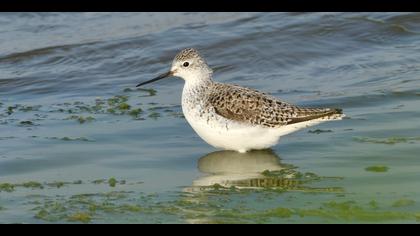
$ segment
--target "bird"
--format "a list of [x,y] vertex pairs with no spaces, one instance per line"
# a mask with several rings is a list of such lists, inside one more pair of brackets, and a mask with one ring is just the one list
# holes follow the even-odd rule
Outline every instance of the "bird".
[[218,149],[231,150],[243,153],[252,150],[268,149],[276,145],[282,136],[323,122],[342,119],[345,115],[340,108],[320,108],[302,107],[288,103],[268,94],[252,89],[233,84],[220,83],[213,80],[213,71],[198,50],[193,48],[185,48],[178,53],[173,60],[169,71],[160,75],[153,79],[140,83],[136,87],[142,86],[165,78],[180,77],[185,81],[182,93],[182,110],[185,118],[193,129],[205,142]]

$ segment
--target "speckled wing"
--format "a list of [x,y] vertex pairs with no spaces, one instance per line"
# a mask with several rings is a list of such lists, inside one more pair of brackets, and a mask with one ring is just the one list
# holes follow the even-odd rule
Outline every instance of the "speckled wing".
[[226,84],[216,83],[215,85],[209,93],[208,101],[210,106],[214,108],[216,113],[226,118],[240,122],[256,125],[261,125],[267,127],[277,127],[311,120],[321,118],[326,118],[341,113],[341,109],[321,108],[303,108],[280,101],[273,97],[257,91],[239,86]]

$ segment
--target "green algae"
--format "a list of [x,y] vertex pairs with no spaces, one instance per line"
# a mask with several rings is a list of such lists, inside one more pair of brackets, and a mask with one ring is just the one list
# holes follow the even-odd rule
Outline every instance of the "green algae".
[[115,187],[118,181],[114,178],[113,177],[109,179],[108,182],[109,186],[111,187]]
[[378,204],[379,203],[375,200],[372,200],[368,203],[371,208],[376,209],[379,207]]
[[68,217],[68,221],[72,222],[73,221],[85,223],[89,223],[92,219],[92,215],[91,217],[90,213],[80,212],[78,212],[73,214],[69,216]]
[[403,207],[415,205],[416,202],[414,200],[410,199],[407,199],[403,198],[405,199],[400,199],[396,201],[392,204],[392,207]]
[[50,222],[63,222],[61,221],[75,222],[90,223],[93,218],[99,217],[105,214],[122,214],[142,212],[144,209],[138,204],[132,204],[121,202],[128,197],[125,192],[108,192],[110,193],[84,194],[73,195],[67,198],[59,196],[52,198],[46,198],[37,204],[38,205],[31,210],[36,212],[35,213],[34,217],[38,219]]
[[390,169],[388,168],[390,167],[379,165],[375,166],[370,166],[365,168],[366,171],[373,172],[386,172]]
[[32,209],[33,210],[37,212],[34,216],[34,218],[50,222],[58,221],[62,219],[67,218],[67,214],[66,214],[69,210],[70,208],[59,202],[51,201],[46,201],[43,206],[39,206]]
[[[286,207],[281,203],[263,210],[249,208],[246,203],[231,205],[233,196],[242,199],[250,191],[237,190],[228,191],[228,195],[215,192],[203,192],[198,194],[182,193],[177,200],[169,201],[160,201],[158,195],[147,195],[139,193],[116,191],[105,193],[80,194],[69,197],[60,196],[43,198],[33,210],[36,218],[50,222],[75,222],[90,223],[94,219],[101,219],[105,217],[117,217],[123,215],[133,214],[132,216],[143,220],[152,216],[164,215],[186,220],[193,222],[214,223],[265,223],[297,221],[302,218],[307,218],[311,221],[330,222],[383,222],[407,220],[419,220],[420,214],[416,212],[404,212],[381,209],[375,200],[362,204],[353,200],[335,201],[323,201],[321,205],[307,208],[303,207]],[[212,186],[220,191],[228,189],[220,185]],[[274,193],[266,192],[265,199]]]
[[379,211],[381,212],[368,211],[362,208],[355,208],[348,210],[338,210],[324,209],[298,210],[300,217],[317,217],[327,219],[331,219],[349,221],[373,222],[377,222],[394,220],[411,219],[411,214],[401,212]]
[[149,95],[142,96],[140,97],[151,96],[155,96],[157,93],[157,91],[153,89],[150,89],[138,88],[137,91],[147,92],[148,94]]
[[18,107],[18,110],[24,112],[39,111],[39,109],[43,106],[39,105],[33,106],[29,106],[23,105],[25,106]]
[[43,220],[48,221],[52,220],[49,217],[48,219],[49,213],[49,212],[43,209],[42,209],[40,210],[35,214],[34,218]]
[[260,217],[262,216],[267,217],[275,217],[286,218],[290,218],[293,214],[294,213],[291,209],[280,207],[278,208],[276,208],[265,211]]
[[64,137],[59,140],[66,141],[86,141],[84,142],[88,141],[92,141],[88,139],[83,137],[75,138]]
[[82,124],[94,121],[95,119],[95,118],[91,116],[83,117],[85,116],[72,115],[65,119],[68,120],[76,120],[81,124]]
[[358,142],[365,143],[384,144],[392,145],[400,143],[405,143],[417,141],[420,141],[420,137],[396,137],[380,138],[360,137],[354,137],[353,140]]
[[107,112],[111,114],[116,114],[117,113],[115,109],[113,108],[109,108],[108,107]]
[[311,172],[307,172],[303,173],[298,171],[296,166],[289,165],[284,165],[284,169],[272,171],[268,170],[263,171],[261,174],[266,177],[278,178],[282,178],[289,179],[297,181],[301,181],[301,183],[313,181],[317,181],[323,179],[333,179],[340,180],[343,178],[341,177],[332,177],[320,176],[316,174]]
[[148,117],[154,119],[155,120],[160,117],[161,117],[161,114],[157,112],[153,112],[149,114]]
[[121,110],[128,110],[132,107],[126,103],[121,103],[118,105],[118,109]]
[[21,186],[25,188],[38,189],[42,189],[44,188],[43,184],[40,183],[35,181],[28,181],[30,182],[25,182],[21,184],[15,185],[17,186]]
[[415,215],[416,221],[420,222],[420,213],[416,213]]
[[334,132],[331,130],[325,130],[317,129],[315,130],[309,130],[308,133],[313,133],[317,134],[329,132]]
[[171,112],[168,114],[172,117],[177,118],[185,118],[184,114],[182,113],[184,112]]
[[8,183],[0,183],[0,192],[13,192],[15,189],[15,185]]
[[66,184],[70,184],[68,182],[56,181],[54,182],[45,184],[47,185],[47,186],[56,188],[60,188],[66,185]]
[[107,184],[111,187],[115,187],[118,184],[123,185],[127,183],[127,181],[125,180],[117,180],[116,178],[112,177],[108,179],[99,179],[91,181],[91,183],[98,185],[99,184]]
[[359,204],[354,201],[347,201],[341,202],[331,201],[323,204],[323,207],[316,209],[300,209],[297,211],[299,215],[303,217],[308,216],[341,220],[350,221],[375,222],[394,220],[409,219],[413,218],[413,214],[406,212],[399,212],[389,211],[373,210],[369,209]]
[[414,213],[380,210],[369,208],[357,203],[354,201],[344,201],[342,202],[331,201],[327,202],[324,202],[321,207],[315,208],[291,208],[279,207],[258,212],[245,214],[231,214],[231,217],[239,217],[255,221],[258,219],[264,222],[270,221],[270,219],[274,220],[277,218],[293,218],[291,217],[305,218],[309,217],[327,220],[332,220],[348,222],[382,222],[394,220],[416,219],[416,214]]
[[42,189],[44,188],[42,184],[38,182],[33,181],[29,181],[29,182],[20,183],[18,184],[4,183],[0,183],[0,193],[1,191],[8,192],[13,192],[17,186],[18,187],[28,188],[35,189]]
[[7,114],[10,115],[14,113],[14,110],[18,108],[18,106],[9,106],[7,109]]
[[141,108],[138,108],[130,110],[128,114],[131,116],[136,118],[143,112]]
[[55,140],[68,141],[72,142],[70,141],[76,141],[89,142],[93,142],[93,140],[87,139],[89,138],[81,137],[74,138],[68,137],[64,137],[60,138],[56,137],[46,137],[46,139]]
[[[117,115],[121,116],[126,115],[131,117],[135,120],[145,120],[141,116],[145,110],[151,110],[147,117],[155,120],[161,117],[164,113],[171,117],[180,118],[184,118],[183,113],[169,108],[173,107],[175,106],[164,106],[156,108],[152,107],[147,109],[147,106],[151,106],[158,105],[155,103],[148,104],[143,107],[134,106],[129,103],[129,96],[125,95],[116,95],[109,98],[97,98],[92,102],[81,102],[83,101],[66,102],[45,106],[43,110],[40,109],[42,105],[23,105],[19,104],[8,106],[4,114],[0,114],[0,117],[5,117],[17,112],[33,113],[38,111],[42,113],[33,114],[33,119],[23,120],[19,121],[17,125],[24,127],[38,126],[40,124],[35,124],[34,121],[47,119],[47,117],[55,115],[47,115],[44,113],[66,113],[70,115],[59,119],[68,120],[74,120],[81,124],[86,124],[96,120],[96,115]],[[143,91],[149,93],[149,96],[153,96],[157,91],[146,89]],[[13,120],[0,120],[0,124],[8,124]],[[155,108],[160,110],[153,112]],[[178,110],[180,106],[176,106]],[[54,116],[53,119],[57,119]]]
[[[42,183],[34,181],[29,181],[21,183],[0,183],[0,192],[13,192],[18,188],[26,188],[34,190],[41,190],[47,188],[45,187],[54,188],[61,188],[65,186],[72,185],[79,185],[85,183],[81,180],[78,180],[74,181],[57,181]],[[110,187],[114,187],[118,184],[123,185],[127,183],[127,181],[125,180],[121,180],[117,181],[115,178],[111,178],[107,180],[105,179],[101,179],[92,181],[89,183],[96,184],[106,184],[110,186]]]
[[117,95],[108,99],[107,100],[107,104],[112,107],[116,106],[120,106],[119,105],[128,101],[128,96],[121,95]]

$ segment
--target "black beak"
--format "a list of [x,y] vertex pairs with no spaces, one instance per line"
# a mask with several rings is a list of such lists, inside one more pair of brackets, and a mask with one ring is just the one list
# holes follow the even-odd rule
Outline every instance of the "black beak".
[[163,74],[162,74],[155,78],[141,83],[136,86],[137,87],[150,83],[166,78],[173,75],[173,72],[171,71],[167,72]]

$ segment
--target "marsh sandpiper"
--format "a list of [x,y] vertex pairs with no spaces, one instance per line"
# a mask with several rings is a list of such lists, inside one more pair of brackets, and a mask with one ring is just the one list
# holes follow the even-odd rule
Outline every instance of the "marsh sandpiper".
[[199,52],[192,48],[187,48],[178,53],[173,60],[171,70],[151,80],[138,84],[137,87],[166,78],[174,76],[183,78],[185,82],[182,94],[182,110],[187,121],[201,138],[214,147],[229,150],[234,150],[242,153],[254,149],[265,149],[276,145],[281,137],[292,132],[330,120],[341,120],[344,115],[341,109],[329,108],[310,108],[293,105],[261,92],[240,86],[215,82],[212,77],[213,72]]

